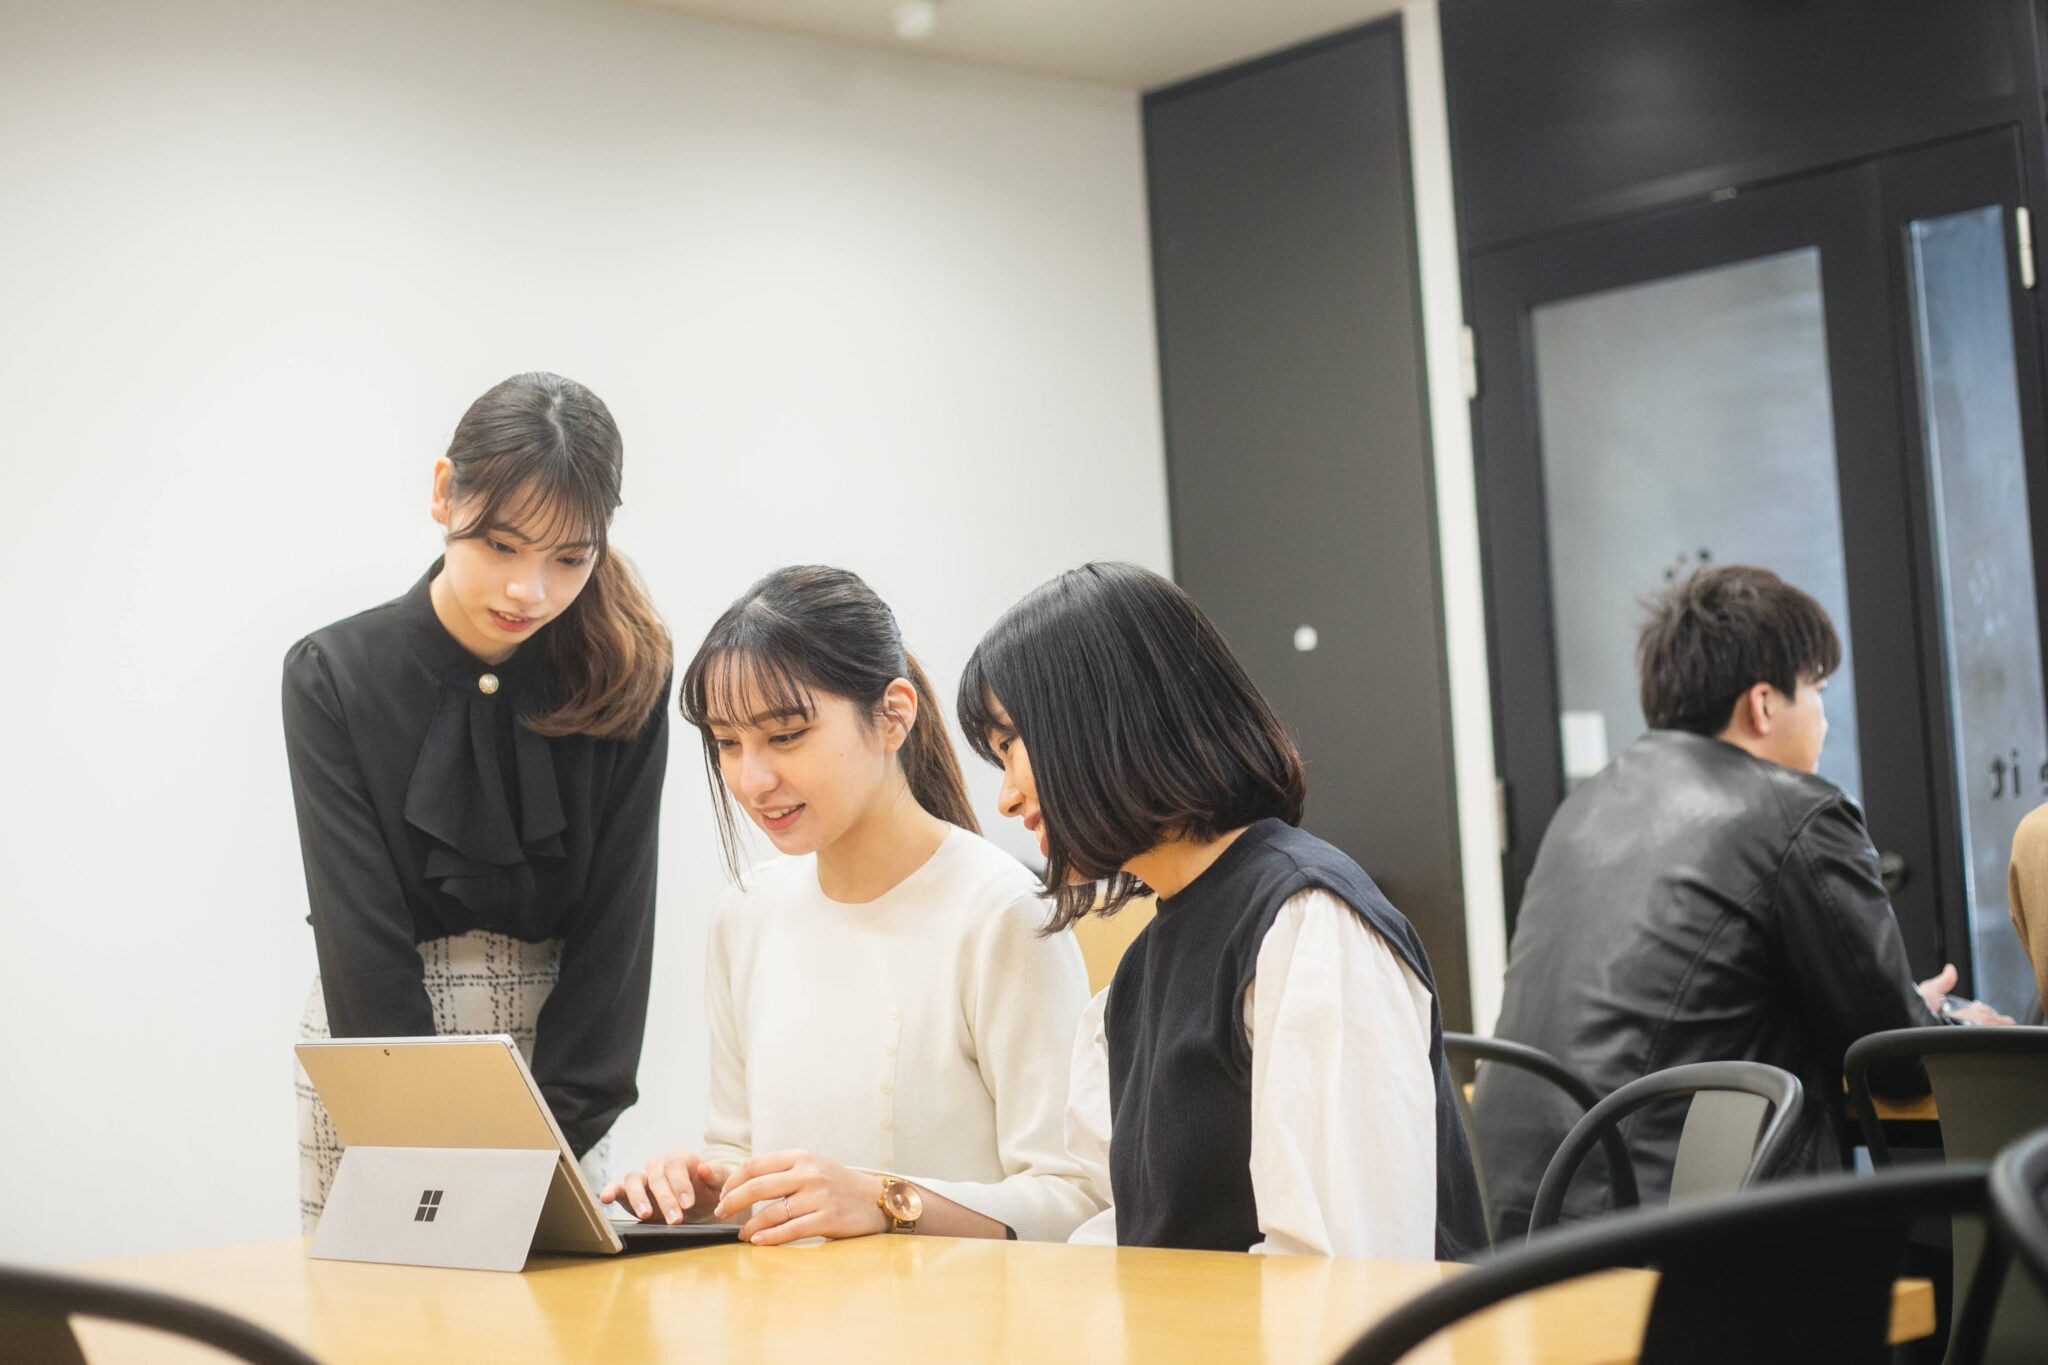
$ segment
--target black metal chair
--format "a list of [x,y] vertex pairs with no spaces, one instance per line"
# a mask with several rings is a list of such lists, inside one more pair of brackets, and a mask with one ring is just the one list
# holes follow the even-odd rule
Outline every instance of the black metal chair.
[[195,1301],[158,1291],[46,1270],[0,1264],[0,1357],[49,1365],[85,1365],[85,1358],[69,1325],[74,1316],[131,1324],[198,1342],[253,1365],[317,1365],[315,1358],[265,1329],[222,1310]]
[[1395,1309],[1358,1338],[1339,1359],[1339,1365],[1391,1365],[1437,1333],[1487,1308],[1529,1292],[1595,1272],[1650,1263],[1661,1272],[1640,1345],[1640,1365],[1774,1365],[1825,1360],[1835,1365],[1874,1365],[1887,1360],[1893,1286],[1903,1255],[1908,1223],[1917,1216],[1983,1209],[1987,1200],[1984,1168],[1960,1165],[1871,1176],[1833,1175],[1777,1183],[1716,1202],[1630,1213],[1556,1232],[1485,1260]]
[[[1915,1063],[1924,1068],[1939,1114],[1942,1150],[1947,1160],[1990,1161],[2019,1138],[2048,1124],[2048,1028],[1931,1026],[1870,1034],[1851,1045],[1844,1058],[1845,1079],[1873,1165],[1886,1168],[1894,1158],[1875,1108],[1871,1079],[1873,1071],[1901,1070]],[[1974,1305],[1997,1303],[1997,1315],[1986,1325],[1980,1358],[1995,1362],[2041,1360],[2048,1337],[2048,1294],[2033,1286],[2007,1281],[2002,1293],[1980,1294],[1974,1288],[1985,1245],[1985,1225],[1978,1217],[1962,1217],[1951,1225],[1952,1285],[1959,1303],[1967,1285]],[[1964,1344],[1959,1314],[1948,1359],[1954,1365]]]
[[1925,1069],[1940,1115],[1943,1150],[1953,1157],[1987,1161],[2023,1133],[2048,1124],[2048,1028],[1931,1026],[1889,1031],[1866,1036],[1850,1046],[1844,1060],[1845,1079],[1873,1165],[1891,1165],[1891,1148],[1875,1109],[1871,1079],[1873,1071],[1901,1070],[1916,1062]]
[[[1446,1056],[1455,1062],[1472,1062],[1475,1076],[1478,1062],[1499,1063],[1534,1075],[1563,1091],[1583,1112],[1592,1109],[1601,1099],[1591,1085],[1554,1056],[1532,1046],[1502,1039],[1446,1031],[1443,1040]],[[1632,1163],[1624,1140],[1615,1128],[1602,1134],[1601,1145],[1607,1164],[1616,1208],[1632,1207],[1640,1202]],[[1462,1087],[1456,1088],[1457,1102],[1472,1154],[1487,1219],[1489,1240],[1497,1245],[1498,1223],[1488,1191],[1476,1123]]]
[[1992,1165],[1989,1195],[2003,1253],[2023,1266],[2039,1288],[2048,1291],[2048,1127],[2009,1146]]
[[1656,1072],[1624,1085],[1592,1107],[1569,1132],[1540,1180],[1530,1215],[1531,1237],[1558,1222],[1570,1183],[1587,1154],[1630,1115],[1652,1103],[1692,1096],[1675,1160],[1670,1194],[1674,1203],[1732,1192],[1776,1171],[1794,1137],[1802,1087],[1797,1078],[1778,1068],[1755,1062],[1723,1061],[1687,1064]]
[[[2004,1325],[1997,1306],[2015,1283],[2007,1278],[2015,1260],[2023,1269],[2036,1299],[2048,1293],[2048,1206],[2048,1127],[2008,1145],[1990,1169],[1989,1190],[1992,1235],[1987,1238],[1971,1278],[1967,1302],[1957,1317],[1951,1334],[1951,1365],[1976,1365],[1997,1347],[1991,1339],[1995,1324]],[[2042,1339],[2034,1337],[2024,1344],[2008,1348],[2015,1359],[2039,1357]]]

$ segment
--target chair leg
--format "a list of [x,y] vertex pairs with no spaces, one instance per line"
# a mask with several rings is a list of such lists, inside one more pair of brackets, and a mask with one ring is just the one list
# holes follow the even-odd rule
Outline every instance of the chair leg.
[[1963,1303],[1956,1308],[1945,1365],[1977,1365],[1983,1358],[1991,1324],[2002,1289],[2010,1259],[2009,1251],[1995,1230],[1987,1229],[1987,1236]]
[[6,1358],[44,1363],[48,1365],[87,1365],[86,1359],[75,1338],[67,1316],[31,1306],[11,1303],[0,1303],[0,1342],[6,1343]]

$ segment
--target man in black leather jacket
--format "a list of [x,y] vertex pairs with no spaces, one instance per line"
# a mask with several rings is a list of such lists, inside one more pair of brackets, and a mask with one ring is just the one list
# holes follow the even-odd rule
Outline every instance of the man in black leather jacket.
[[[1797,1074],[1806,1089],[1799,1142],[1787,1170],[1811,1171],[1839,1165],[1838,1104],[1846,1046],[1867,1033],[1931,1023],[1954,968],[1916,988],[1859,805],[1815,772],[1827,727],[1820,694],[1840,660],[1840,643],[1824,608],[1764,569],[1727,565],[1694,573],[1657,602],[1637,648],[1642,706],[1651,729],[1566,799],[1549,825],[1525,891],[1511,949],[1497,1034],[1556,1055],[1603,1094],[1648,1073],[1684,1063],[1735,1058],[1767,1062]],[[1544,1168],[1580,1111],[1553,1086],[1505,1066],[1484,1067],[1473,1107],[1484,1176],[1502,1236],[1522,1234]],[[1622,1125],[1646,1205],[1666,1198],[1685,1105],[1655,1105]],[[1566,1219],[1596,1215],[1611,1204],[1603,1160],[1596,1153],[1584,1164],[1565,1201]]]

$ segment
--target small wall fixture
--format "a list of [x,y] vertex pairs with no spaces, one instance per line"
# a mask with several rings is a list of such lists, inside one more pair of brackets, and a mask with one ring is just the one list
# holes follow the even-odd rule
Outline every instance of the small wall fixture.
[[938,5],[936,0],[901,0],[890,12],[892,26],[899,39],[912,42],[920,42],[929,38],[935,30],[938,18]]

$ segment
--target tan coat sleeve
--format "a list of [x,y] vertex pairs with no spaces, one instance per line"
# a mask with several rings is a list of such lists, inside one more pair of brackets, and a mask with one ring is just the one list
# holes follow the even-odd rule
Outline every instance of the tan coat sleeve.
[[2009,913],[2018,937],[2032,964],[2043,999],[2048,1001],[2048,805],[2036,808],[2025,817],[2016,831],[2008,875]]

